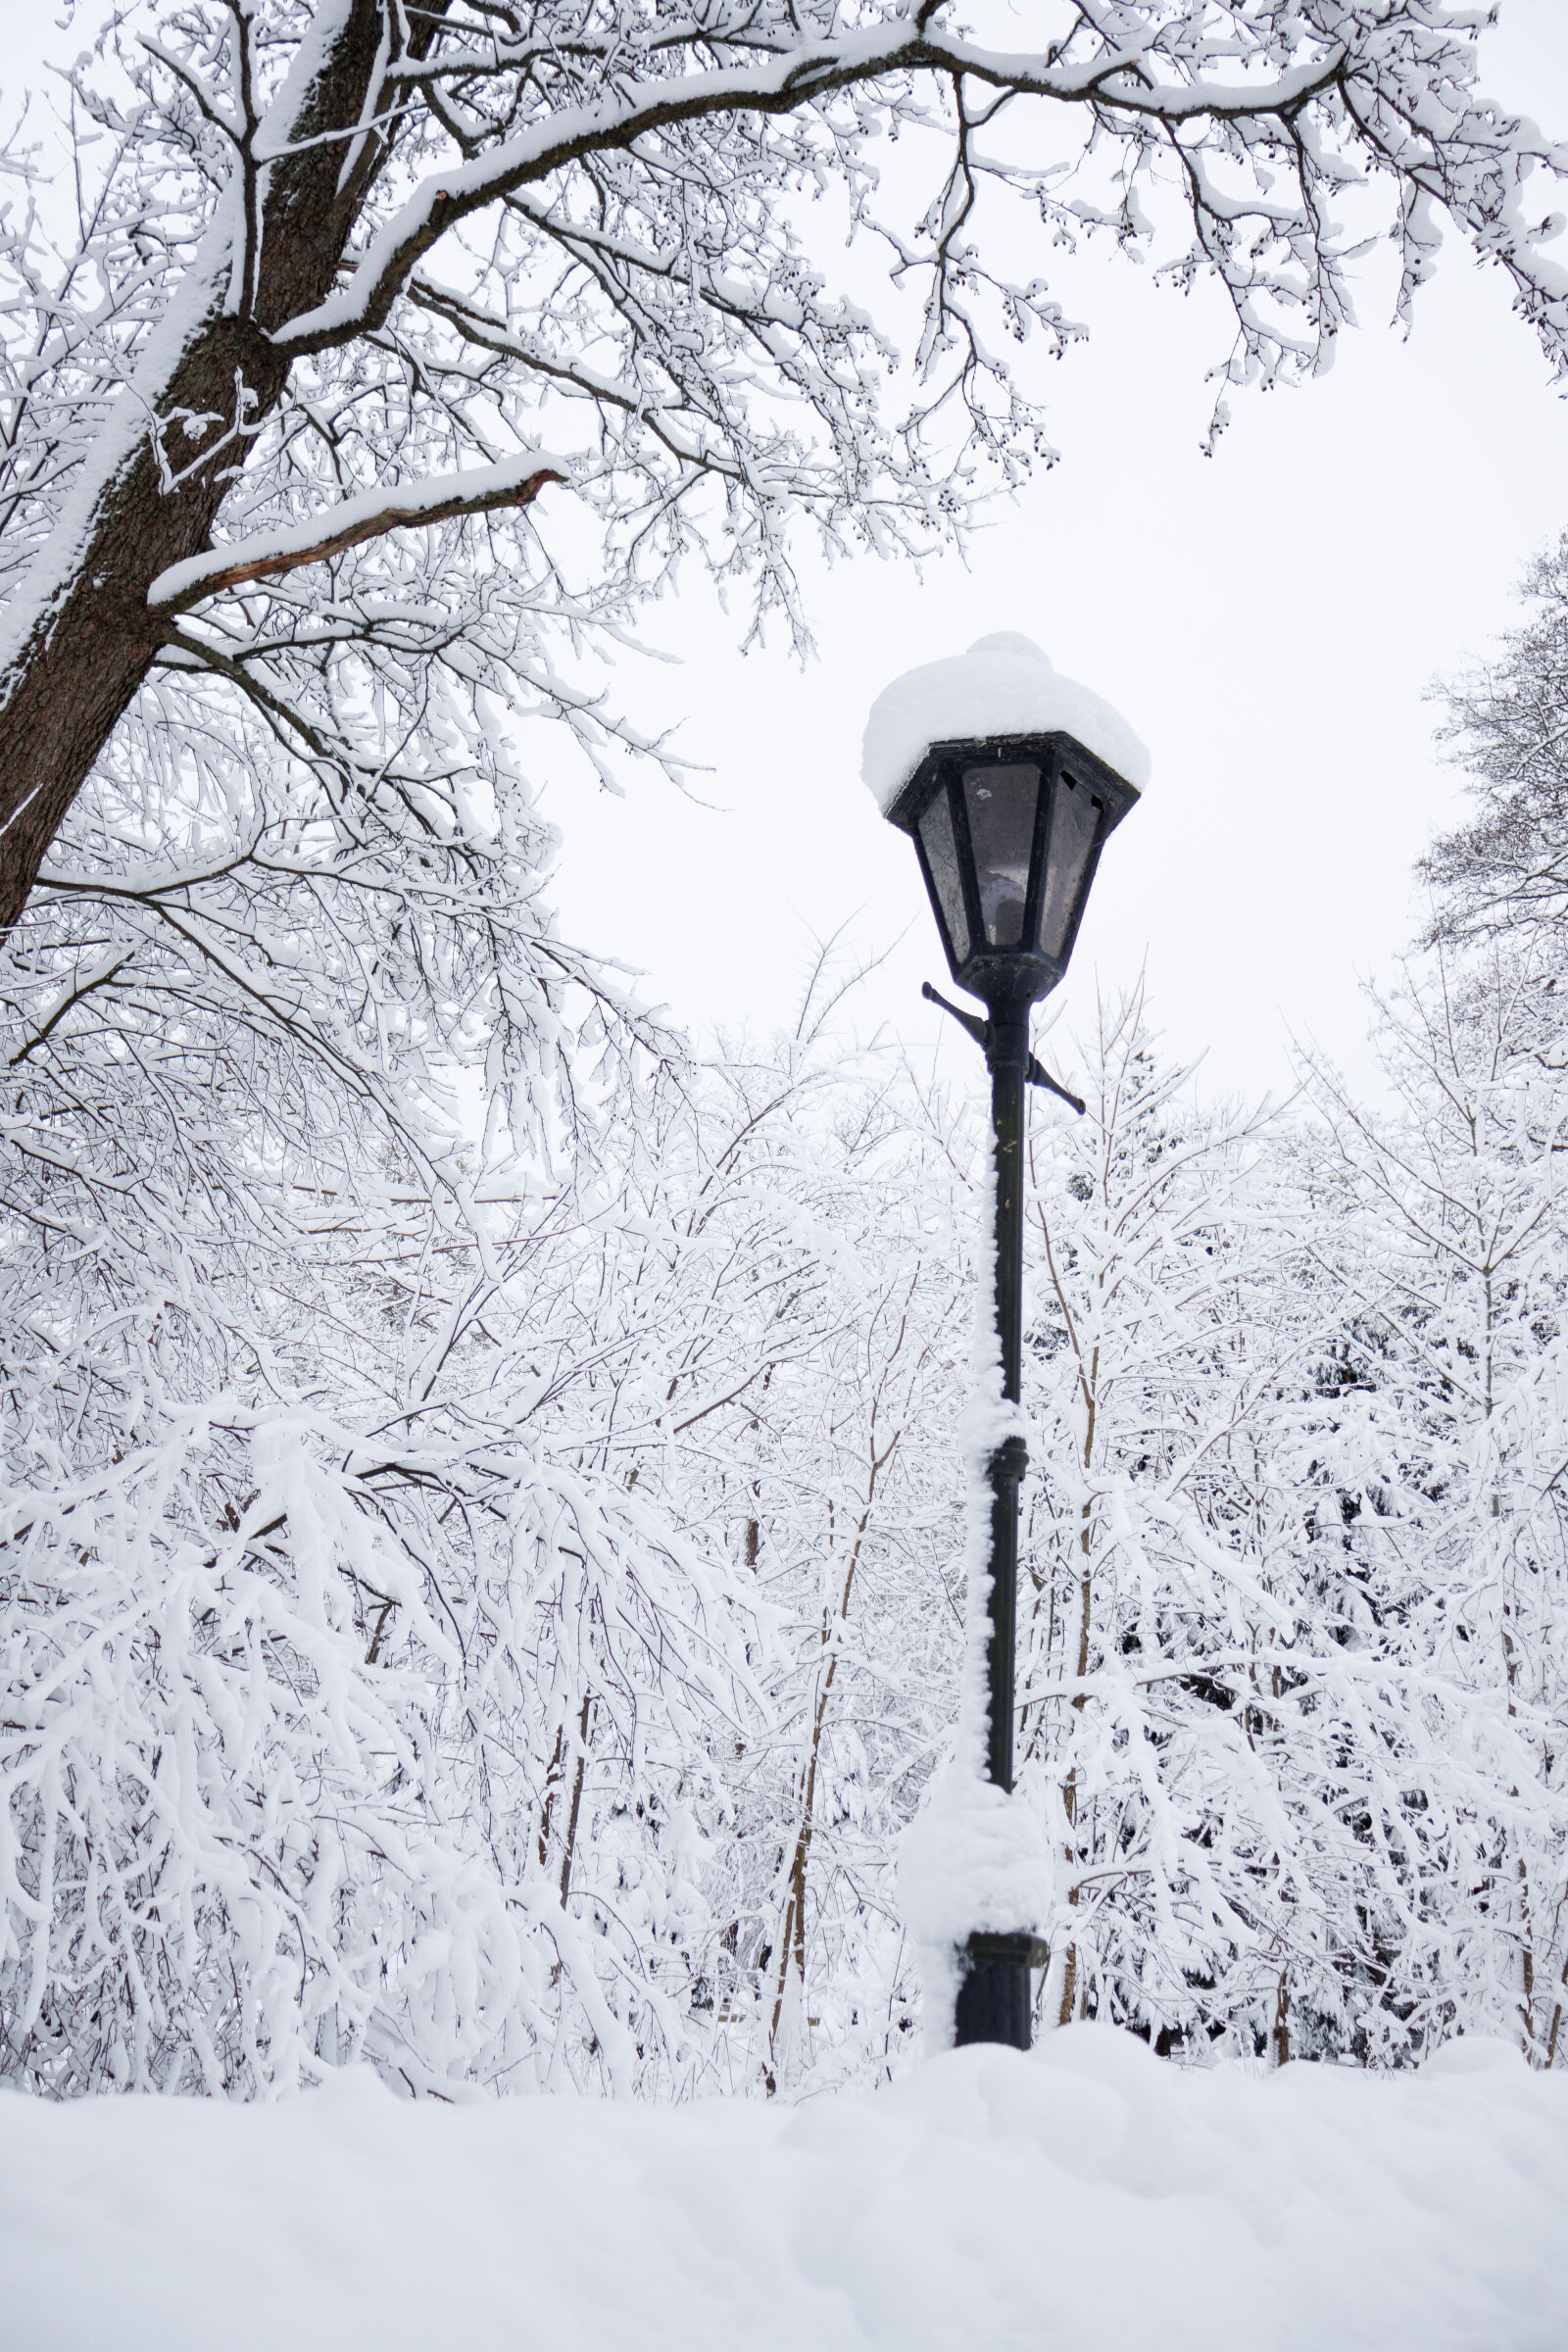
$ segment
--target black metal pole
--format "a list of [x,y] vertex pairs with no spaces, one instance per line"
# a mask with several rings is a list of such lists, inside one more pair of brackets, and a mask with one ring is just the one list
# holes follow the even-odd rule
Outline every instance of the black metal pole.
[[[1020,1398],[1025,1087],[1029,1067],[1028,1004],[1014,1007],[993,1007],[987,1034],[987,1056],[992,1079],[992,1118],[995,1184],[995,1308],[1001,1348],[1004,1398],[1015,1404]],[[1020,1482],[1027,1467],[1027,1448],[1017,1436],[1007,1439],[992,1456],[990,1628],[987,1654],[988,1732],[987,1770],[992,1784],[1012,1790],[1015,1620]],[[1030,2045],[1030,1965],[1035,1946],[1032,1936],[977,1934],[970,1938],[955,2015],[956,2043],[999,2042],[1026,2050]]]

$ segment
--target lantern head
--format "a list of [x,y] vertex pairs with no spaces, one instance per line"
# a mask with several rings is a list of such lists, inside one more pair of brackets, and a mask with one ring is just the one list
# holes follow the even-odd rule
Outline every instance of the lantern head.
[[1025,1005],[1054,990],[1065,973],[1103,842],[1139,798],[1149,770],[1148,753],[1106,703],[1058,675],[1028,639],[1007,635],[984,639],[960,659],[928,664],[890,686],[874,706],[866,736],[865,776],[889,819],[913,837],[953,978],[993,1009]]

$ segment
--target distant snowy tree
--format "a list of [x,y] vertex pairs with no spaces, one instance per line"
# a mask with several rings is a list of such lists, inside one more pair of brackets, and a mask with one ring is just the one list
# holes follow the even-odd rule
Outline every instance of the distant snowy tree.
[[1032,1145],[1028,1226],[1035,1297],[1024,1392],[1033,1426],[1021,1649],[1020,1781],[1046,1807],[1060,1864],[1046,2022],[1092,2011],[1130,2019],[1168,2044],[1259,2006],[1288,1968],[1285,1909],[1312,1877],[1283,1782],[1298,1771],[1279,1705],[1280,1656],[1297,1639],[1301,1518],[1282,1463],[1279,1422],[1297,1420],[1309,1324],[1292,1310],[1301,1243],[1264,1208],[1256,1121],[1196,1111],[1186,1094],[1189,1072],[1161,1063],[1137,997],[1102,1010],[1083,1054],[1089,1111],[1081,1127],[1044,1121]]
[[961,1617],[958,1432],[974,1271],[972,1209],[965,1180],[972,1132],[940,1101],[913,1102],[906,1083],[847,1096],[835,1136],[835,1249],[823,1261],[839,1307],[824,1347],[796,1360],[767,1402],[758,1454],[761,1584],[776,1610],[789,1663],[773,1690],[778,1728],[756,1838],[770,1864],[768,2080],[783,2081],[808,2062],[816,2080],[887,2064],[913,2024],[912,1963],[890,1869],[900,1837],[941,1751],[956,1696]]
[[1467,971],[1461,997],[1442,964],[1383,1009],[1381,1040],[1396,1108],[1378,1120],[1330,1095],[1334,1133],[1361,1202],[1352,1246],[1336,1252],[1360,1369],[1356,1440],[1342,1430],[1335,1513],[1325,1536],[1349,1638],[1386,1658],[1408,1693],[1407,1851],[1383,1935],[1378,2006],[1403,2014],[1410,2032],[1438,2035],[1455,2028],[1515,2037],[1537,2065],[1558,2061],[1568,1974],[1568,1768],[1562,1733],[1568,1702],[1568,1198],[1562,1166],[1568,1118],[1563,1029],[1536,963],[1518,954]]
[[1558,967],[1568,921],[1568,534],[1530,564],[1520,591],[1530,610],[1528,620],[1505,635],[1497,655],[1455,680],[1442,692],[1446,716],[1440,735],[1469,778],[1475,812],[1469,820],[1436,841],[1419,869],[1434,894],[1433,933],[1436,938],[1503,940],[1527,930],[1546,933]]
[[[7,1698],[0,1726],[0,2067],[52,2091],[112,2086],[274,2091],[360,2054],[419,2092],[593,2074],[623,2087],[690,2072],[685,1996],[704,1832],[715,1809],[714,1732],[758,1719],[759,1614],[708,1532],[637,1483],[637,1446],[648,1444],[649,1334],[624,1292],[625,1246],[657,1266],[688,1193],[643,1203],[632,1167],[612,1190],[525,1189],[443,1221],[416,1187],[317,1184],[313,1232],[297,1216],[284,1248],[189,1226],[172,1265],[151,1247],[67,1321],[50,1258],[59,1246],[86,1260],[92,1197],[58,1180],[30,1218],[10,1205],[6,1574],[0,1617]],[[723,1311],[698,1266],[696,1317]],[[683,1327],[666,1320],[656,1345],[680,1348]]]
[[49,1251],[73,1199],[60,1188],[45,1232],[17,1216],[7,1262],[11,1347],[6,1581],[0,1599],[0,2073],[51,2092],[119,2086],[270,2094],[361,2055],[420,2095],[569,2082],[645,2092],[794,2084],[808,2067],[855,2077],[905,2047],[915,1995],[891,1890],[892,1852],[940,1742],[953,1689],[956,1364],[967,1310],[962,1165],[891,1074],[858,1063],[812,1022],[775,1051],[653,1069],[599,1128],[591,1175],[491,1180],[443,1218],[417,1184],[317,1181],[285,1239],[190,1229],[172,1268],[149,1250],[69,1329],[49,1289]]
[[1034,1433],[1021,1652],[1020,1781],[1044,1809],[1059,1863],[1043,2024],[1089,2013],[1130,2023],[1167,2050],[1220,2043],[1279,2060],[1328,2051],[1397,2063],[1449,2025],[1426,1921],[1445,1904],[1450,1861],[1439,1828],[1464,1770],[1453,1742],[1489,1739],[1486,1707],[1445,1682],[1412,1583],[1409,1486],[1428,1466],[1391,1444],[1346,1365],[1389,1311],[1385,1246],[1358,1211],[1354,1167],[1273,1122],[1194,1105],[1184,1071],[1161,1062],[1135,999],[1102,1010],[1084,1056],[1089,1112],[1081,1128],[1044,1124],[1033,1146],[1034,1328],[1025,1392]]

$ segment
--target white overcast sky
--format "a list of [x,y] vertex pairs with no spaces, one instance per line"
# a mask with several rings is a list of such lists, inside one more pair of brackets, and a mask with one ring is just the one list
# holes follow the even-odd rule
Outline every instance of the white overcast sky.
[[[1532,552],[1568,523],[1568,410],[1496,273],[1478,270],[1452,236],[1406,342],[1389,327],[1387,276],[1362,281],[1360,332],[1343,337],[1334,372],[1302,390],[1233,398],[1233,425],[1211,460],[1200,448],[1212,395],[1202,372],[1228,340],[1212,303],[1180,299],[1106,254],[1062,274],[1064,307],[1093,332],[1052,374],[1051,431],[1062,461],[993,520],[969,554],[924,571],[868,559],[810,576],[819,659],[803,673],[780,644],[742,658],[739,633],[699,587],[655,613],[648,634],[682,665],[623,664],[617,697],[644,721],[683,719],[681,745],[709,768],[702,807],[648,775],[621,801],[564,781],[551,788],[564,841],[558,898],[572,935],[643,968],[645,993],[695,1025],[790,1019],[812,938],[844,929],[858,953],[887,957],[859,997],[858,1022],[930,1048],[948,1025],[918,999],[921,978],[945,979],[910,847],[882,821],[858,781],[859,738],[870,700],[891,675],[1001,628],[1020,629],[1125,711],[1154,756],[1152,789],[1109,847],[1059,1006],[1065,1029],[1147,967],[1154,1012],[1172,1052],[1204,1054],[1207,1086],[1228,1093],[1289,1090],[1289,1035],[1311,1039],[1370,1084],[1361,982],[1388,971],[1421,917],[1409,871],[1431,831],[1459,808],[1458,780],[1435,756],[1424,689],[1511,623],[1511,588]],[[1502,25],[1483,41],[1486,87],[1560,135],[1568,131],[1568,7],[1563,0],[1502,0]],[[7,89],[28,78],[30,54],[70,56],[82,42],[41,18],[7,24]],[[956,1077],[968,1048],[950,1030],[942,1064]],[[1047,1055],[1071,1068],[1071,1050],[1058,1035]]]

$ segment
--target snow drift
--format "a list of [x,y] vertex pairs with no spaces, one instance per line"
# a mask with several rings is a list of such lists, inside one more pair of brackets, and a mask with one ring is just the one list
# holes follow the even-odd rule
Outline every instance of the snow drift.
[[871,2095],[826,2097],[793,2109],[735,2098],[675,2108],[548,2097],[453,2106],[397,2102],[367,2070],[270,2107],[141,2097],[54,2103],[0,2096],[0,2254],[8,2342],[35,2352],[254,2352],[569,2345],[577,2352],[1559,2352],[1568,2332],[1562,2216],[1568,2201],[1568,2080],[1532,2074],[1505,2044],[1464,2039],[1415,2075],[1296,2064],[1271,2077],[1175,2068],[1113,2030],[1079,2026],[1052,2035],[1031,2059],[994,2047],[944,2054]]

